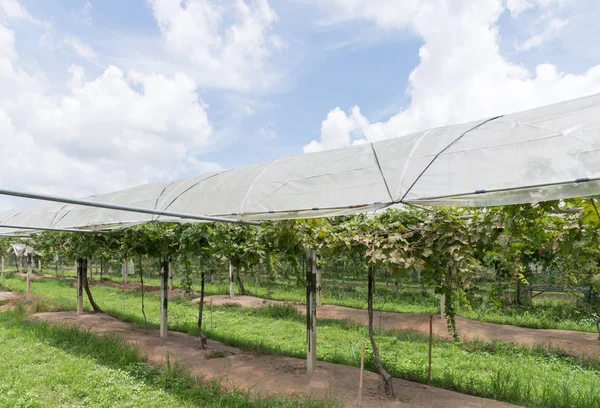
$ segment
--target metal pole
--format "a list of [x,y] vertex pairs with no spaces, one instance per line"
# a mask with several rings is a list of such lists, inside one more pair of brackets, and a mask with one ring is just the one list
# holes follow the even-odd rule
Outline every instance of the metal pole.
[[100,231],[83,229],[61,228],[45,227],[22,226],[5,224],[0,224],[0,228],[9,228],[23,230],[46,231],[69,232],[74,232],[97,233],[101,233],[104,231]]
[[236,223],[254,225],[260,225],[259,223],[221,217],[217,217],[160,210],[122,205],[107,203],[93,201],[81,199],[74,199],[57,196],[24,192],[4,189],[0,189],[0,195],[19,197],[47,201],[107,209],[130,212],[173,217],[187,219],[206,221],[232,223]]
[[475,191],[439,196],[431,196],[408,200],[405,202],[401,200],[398,203],[408,204],[413,203],[417,203],[450,198],[459,198],[464,196],[479,195],[490,193],[505,192],[509,192],[544,187],[579,184],[583,183],[600,181],[600,178],[583,178],[579,179],[557,182],[535,184],[524,186],[490,189]]

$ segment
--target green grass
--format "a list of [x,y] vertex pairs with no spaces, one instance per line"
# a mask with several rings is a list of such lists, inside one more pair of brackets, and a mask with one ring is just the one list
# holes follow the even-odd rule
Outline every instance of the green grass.
[[[545,298],[535,298],[532,305],[528,307],[497,306],[484,304],[473,310],[465,307],[459,308],[458,314],[464,317],[479,321],[533,328],[571,330],[589,332],[596,332],[595,321],[597,312],[590,307],[578,302],[569,300]],[[424,314],[439,313],[439,299],[432,290],[422,289],[400,290],[397,295],[394,288],[391,284],[390,287],[377,287],[374,302],[374,309],[380,311],[403,313],[420,313]],[[367,284],[360,286],[349,286],[323,285],[322,294],[322,303],[361,309],[367,309]],[[273,283],[257,286],[253,280],[248,280],[245,284],[247,290],[254,295],[266,299],[301,302],[305,301],[305,288],[289,283]],[[206,295],[229,294],[228,282],[217,282],[206,285]]]
[[[376,291],[377,296],[374,302],[374,309],[382,311],[405,313],[434,313],[439,312],[439,300],[433,292],[428,290],[415,290],[399,291],[397,297],[394,289],[390,285],[390,288],[378,287]],[[291,282],[283,283],[279,282],[257,285],[254,280],[246,280],[244,285],[251,294],[258,297],[267,299],[298,302],[305,302],[306,296],[306,288]],[[324,284],[321,294],[323,303],[361,309],[367,309],[367,285],[354,286],[328,285]],[[205,291],[207,295],[229,294],[229,282],[206,283]],[[197,292],[200,288],[194,285],[193,289]]]
[[[438,386],[471,394],[533,407],[556,408],[561,407],[586,408],[600,405],[600,371],[597,363],[567,357],[558,351],[538,347],[533,348],[500,342],[491,343],[471,342],[456,344],[450,341],[435,340],[433,356],[432,384]],[[258,310],[235,307],[212,307],[205,307],[204,326],[208,337],[232,345],[259,352],[301,357],[305,355],[305,321],[289,307],[264,306]],[[411,332],[390,332],[379,332],[376,337],[381,350],[382,362],[393,376],[424,382],[427,374],[427,343],[425,337]],[[318,359],[348,365],[358,365],[358,359],[351,351],[359,349],[361,342],[365,342],[369,351],[366,328],[345,321],[321,320],[318,322],[317,353]],[[108,287],[93,287],[97,303],[111,314],[139,325],[144,325],[140,309],[140,292],[126,290],[123,304],[122,292]],[[33,288],[34,294],[46,296],[65,309],[73,310],[75,306],[75,289],[62,281],[35,281]],[[198,307],[190,305],[187,299],[179,298],[169,304],[170,329],[194,334]],[[146,311],[149,327],[158,327],[159,304],[157,295],[149,293],[146,297]],[[8,285],[20,290],[24,288],[23,278],[7,278]],[[372,354],[367,350],[366,367],[373,369]]]
[[[595,320],[599,311],[583,303],[565,299],[534,298],[531,306],[525,307],[503,306],[499,307],[485,302],[473,309],[463,307],[458,309],[458,315],[483,322],[505,324],[531,328],[571,330],[596,333]],[[439,312],[439,298],[429,289],[412,287],[408,290],[400,290],[397,295],[392,281],[389,287],[380,284],[376,289],[376,296],[373,309],[380,311],[403,313],[418,313],[427,314]],[[255,279],[246,278],[245,283],[246,289],[255,296],[266,299],[299,302],[305,302],[305,288],[291,281],[267,282],[263,280],[257,285]],[[324,282],[322,292],[322,303],[361,309],[367,309],[366,284],[346,286]],[[229,294],[229,283],[224,280],[215,280],[215,282],[206,284],[206,295],[222,295]],[[145,283],[159,286],[159,277],[149,276],[145,278]],[[105,274],[104,279],[122,283],[121,276]],[[140,280],[135,276],[130,276],[130,282]],[[199,285],[195,283],[192,290],[199,291]],[[175,278],[175,286],[179,285],[179,279]],[[75,274],[68,272],[67,277]]]
[[528,307],[524,306],[520,307],[513,306],[481,308],[470,311],[461,309],[460,314],[465,317],[485,322],[505,324],[540,329],[555,329],[579,331],[597,333],[595,322],[598,312],[593,307],[583,302],[546,298],[533,300],[533,305]]
[[320,402],[301,397],[274,397],[264,398],[243,392],[222,389],[216,382],[200,382],[177,364],[169,362],[162,368],[145,363],[136,348],[113,336],[100,336],[71,327],[51,326],[41,322],[25,320],[22,310],[0,312],[0,365],[0,406],[19,407],[87,406],[92,407],[162,407],[166,406],[189,407],[300,407],[335,406],[333,401]]

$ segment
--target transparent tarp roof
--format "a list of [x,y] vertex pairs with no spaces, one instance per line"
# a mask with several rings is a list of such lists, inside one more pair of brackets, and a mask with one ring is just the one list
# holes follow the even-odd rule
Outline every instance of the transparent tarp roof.
[[[192,214],[228,217],[251,220],[303,218],[339,215],[376,209],[403,202],[430,205],[486,206],[512,204],[600,194],[600,94],[531,110],[459,125],[432,129],[383,141],[323,152],[293,156],[242,168],[203,174],[184,180],[148,184],[117,192],[90,197],[88,200]],[[115,227],[156,220],[166,220],[165,217],[72,205],[53,204],[20,211],[11,211],[0,214],[0,224],[63,228]]]

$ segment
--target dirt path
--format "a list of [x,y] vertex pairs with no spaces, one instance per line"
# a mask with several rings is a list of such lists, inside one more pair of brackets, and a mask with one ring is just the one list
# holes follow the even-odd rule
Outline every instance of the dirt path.
[[[457,326],[461,338],[469,340],[477,339],[489,341],[494,340],[502,340],[514,342],[526,345],[537,345],[557,347],[574,356],[591,358],[600,361],[600,342],[597,334],[566,330],[534,329],[515,326],[480,322],[458,317]],[[375,311],[374,316],[374,323],[376,328],[384,330],[409,330],[429,334],[429,315],[385,312]],[[368,316],[366,310],[350,308],[332,305],[323,305],[317,309],[317,319],[328,319],[349,320],[362,325],[368,325]],[[233,298],[223,295],[205,297],[205,303],[210,303],[211,299],[215,305],[226,303],[236,303],[248,307],[258,307],[265,302],[274,303],[285,303],[274,301],[266,301],[259,298],[248,296],[238,296]],[[451,338],[446,326],[446,322],[441,320],[439,315],[434,315],[434,322],[433,329],[436,336],[444,338]],[[300,312],[305,313],[305,306],[296,306]]]
[[0,291],[0,312],[6,310],[10,309],[13,307],[16,300],[22,298],[22,295],[19,293],[3,291]]
[[[182,333],[170,332],[168,339],[159,339],[157,330],[142,329],[103,314],[85,314],[78,317],[75,312],[36,313],[35,318],[58,324],[77,325],[100,334],[109,333],[118,335],[127,341],[138,345],[142,353],[148,356],[149,362],[159,364],[165,361],[167,354],[199,377],[207,379],[216,378],[224,385],[263,394],[275,393],[286,395],[305,393],[317,398],[332,397],[341,400],[346,407],[355,406],[358,388],[359,372],[357,368],[323,362],[319,362],[315,371],[310,375],[306,373],[304,360],[294,358],[253,354],[209,340],[210,351],[199,350],[196,338]],[[434,408],[503,408],[516,407],[515,405],[484,399],[394,378],[394,387],[399,397],[393,400],[383,397],[379,390],[379,378],[375,373],[365,372],[363,402],[363,407]],[[226,353],[226,357],[210,358],[210,352],[221,351]]]
[[0,291],[0,301],[9,300],[15,299],[17,296],[15,293],[11,292],[4,291]]
[[[33,280],[48,279],[57,279],[58,277],[54,275],[42,274],[32,273],[31,275],[31,279]],[[13,272],[15,276],[18,276],[23,278],[27,278],[27,273],[25,272]],[[72,280],[76,279],[74,278],[67,277],[63,279],[69,280],[74,279]]]
[[1,291],[0,292],[0,302],[5,301],[11,301],[16,299],[20,297],[19,294],[13,292]]

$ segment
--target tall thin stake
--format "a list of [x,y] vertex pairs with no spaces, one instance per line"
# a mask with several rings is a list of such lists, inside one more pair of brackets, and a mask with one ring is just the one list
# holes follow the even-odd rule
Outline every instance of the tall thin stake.
[[432,353],[433,331],[433,315],[430,314],[429,329],[429,346],[428,367],[428,373],[427,380],[428,384],[431,384],[431,379],[432,357]]
[[144,290],[144,286],[143,271],[142,260],[140,256],[139,260],[139,264],[141,289],[141,308],[144,320],[144,326],[147,330],[147,317],[145,312],[145,308],[144,295],[145,295]]
[[358,403],[358,407],[361,408],[362,406],[362,397],[363,383],[364,363],[364,354],[365,346],[364,348],[364,343],[363,341],[361,348],[361,356],[360,369],[359,390]]

